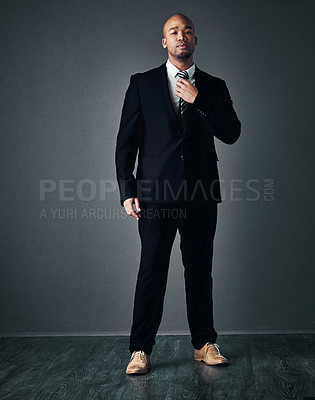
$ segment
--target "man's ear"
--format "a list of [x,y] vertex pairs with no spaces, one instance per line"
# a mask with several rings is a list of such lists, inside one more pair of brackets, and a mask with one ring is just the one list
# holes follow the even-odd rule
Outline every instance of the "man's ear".
[[166,39],[164,38],[162,38],[162,44],[163,48],[166,48],[167,47],[166,43]]
[[195,35],[195,45],[197,45],[197,37]]

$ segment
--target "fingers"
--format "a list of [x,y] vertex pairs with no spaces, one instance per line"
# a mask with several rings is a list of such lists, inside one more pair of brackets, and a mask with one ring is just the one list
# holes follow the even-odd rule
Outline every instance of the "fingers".
[[133,204],[136,199],[138,204],[138,206],[136,203],[136,206],[139,210],[139,202],[138,198],[128,198],[130,199],[126,199],[123,204],[127,214],[139,220],[139,216],[136,213],[133,207]]
[[184,91],[182,87],[178,85],[178,86],[175,87],[175,94],[180,97],[182,96],[180,96]]
[[188,81],[182,78],[179,78],[176,82],[175,90],[175,94],[179,97],[184,97],[180,95],[183,95],[188,88],[189,90],[189,85],[192,85]]
[[181,98],[187,102],[192,103],[195,99],[198,93],[198,89],[185,80],[183,80],[185,84],[178,83],[178,80],[176,83],[175,90],[175,94],[176,96]]
[[138,211],[141,211],[140,206],[139,199],[138,198],[134,198],[135,204],[136,207]]
[[182,84],[187,85],[191,83],[187,80],[183,78],[179,78],[176,82],[176,84]]
[[176,84],[175,89],[177,90],[184,89],[185,88],[185,84],[180,83],[182,82],[177,81]]

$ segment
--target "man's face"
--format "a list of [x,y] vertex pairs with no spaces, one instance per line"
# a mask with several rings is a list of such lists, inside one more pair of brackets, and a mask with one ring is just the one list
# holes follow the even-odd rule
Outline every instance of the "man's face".
[[164,35],[162,42],[163,47],[168,49],[169,55],[176,59],[187,59],[194,53],[195,47],[197,43],[197,38],[194,32],[194,27],[191,21],[180,16],[174,16],[169,19],[165,24],[163,29]]

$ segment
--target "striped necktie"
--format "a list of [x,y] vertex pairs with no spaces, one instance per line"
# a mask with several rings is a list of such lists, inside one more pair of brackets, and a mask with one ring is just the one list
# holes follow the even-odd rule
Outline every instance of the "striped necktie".
[[[185,126],[186,119],[187,115],[188,107],[188,103],[181,98],[179,98],[179,102],[178,117],[182,125],[182,127]],[[189,79],[189,75],[188,75],[187,71],[179,71],[176,76],[183,78],[187,80]]]

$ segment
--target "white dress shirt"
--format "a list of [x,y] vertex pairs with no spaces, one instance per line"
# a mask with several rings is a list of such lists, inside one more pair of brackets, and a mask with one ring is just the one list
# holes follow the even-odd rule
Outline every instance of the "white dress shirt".
[[[179,78],[179,77],[175,75],[180,71],[176,66],[171,63],[168,58],[166,64],[168,80],[168,85],[172,102],[176,113],[178,113],[179,105],[179,101],[180,97],[177,96],[175,91],[176,83]],[[188,81],[194,86],[195,86],[195,62],[190,68],[185,71],[187,72],[189,77]]]

